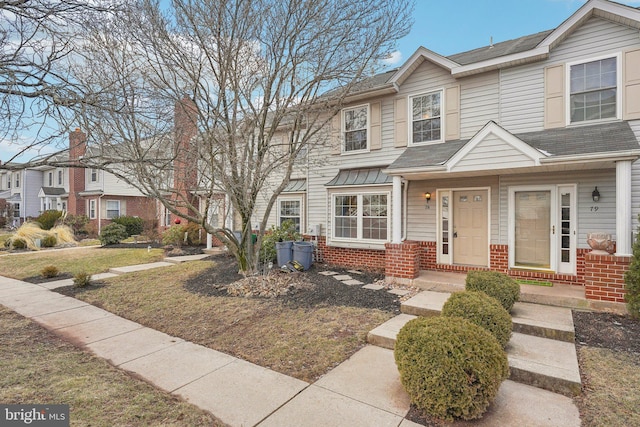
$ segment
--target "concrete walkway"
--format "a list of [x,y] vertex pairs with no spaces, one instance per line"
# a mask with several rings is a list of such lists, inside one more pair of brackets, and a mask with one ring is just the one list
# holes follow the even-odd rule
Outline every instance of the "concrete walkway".
[[[409,398],[402,388],[391,350],[368,345],[313,384],[307,383],[236,358],[145,327],[83,302],[51,291],[54,286],[65,286],[60,280],[58,284],[36,285],[0,276],[0,303],[22,315],[39,323],[68,340],[88,349],[118,367],[134,373],[164,390],[181,397],[207,411],[231,426],[326,427],[342,426],[363,427],[374,426],[413,427],[418,425],[404,418],[409,410]],[[496,400],[482,420],[471,423],[459,423],[453,425],[496,426],[580,426],[579,412],[570,398],[511,381],[504,381]],[[146,268],[158,268],[157,262]]]

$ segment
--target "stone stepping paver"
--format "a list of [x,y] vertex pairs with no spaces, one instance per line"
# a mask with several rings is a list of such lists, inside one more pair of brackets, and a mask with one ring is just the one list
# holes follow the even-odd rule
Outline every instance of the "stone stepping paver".
[[402,296],[408,295],[411,291],[402,289],[390,289],[388,292],[395,295]]
[[368,289],[375,290],[379,290],[384,288],[384,286],[383,285],[367,284],[368,285],[364,285],[363,288]]
[[333,276],[338,274],[337,272],[333,271],[321,271],[323,272],[319,272],[319,274],[327,276]]
[[352,278],[351,276],[347,275],[334,275],[336,276],[332,276],[337,280],[342,281],[347,280],[351,280]]
[[363,273],[363,272],[356,270],[347,270],[348,273],[350,273],[358,275],[362,275]]
[[349,280],[344,280],[341,282],[349,286],[362,285],[365,283],[355,279],[351,279]]

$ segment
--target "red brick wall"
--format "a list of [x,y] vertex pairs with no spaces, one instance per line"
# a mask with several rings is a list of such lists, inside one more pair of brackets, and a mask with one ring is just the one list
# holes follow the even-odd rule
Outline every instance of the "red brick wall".
[[[77,194],[85,190],[85,168],[69,168],[69,193],[67,209],[70,214],[77,215],[87,215],[85,202]],[[71,162],[76,160],[85,154],[86,148],[86,135],[78,129],[69,134],[69,154]]]
[[585,255],[585,292],[587,299],[613,302],[624,303],[624,294],[626,293],[624,279],[624,274],[629,268],[632,257],[628,256],[602,255],[596,255],[589,253]]
[[320,236],[318,239],[318,248],[320,260],[330,265],[334,265],[346,267],[361,268],[376,271],[383,271],[385,264],[385,251],[383,250],[344,248],[335,247],[326,245],[326,237]]
[[490,247],[490,267],[492,270],[499,271],[505,273],[508,271],[508,246],[504,245],[492,244]]
[[386,278],[413,279],[419,276],[421,253],[423,251],[419,242],[411,241],[406,241],[399,244],[389,243],[385,244],[386,251],[385,264],[385,274]]

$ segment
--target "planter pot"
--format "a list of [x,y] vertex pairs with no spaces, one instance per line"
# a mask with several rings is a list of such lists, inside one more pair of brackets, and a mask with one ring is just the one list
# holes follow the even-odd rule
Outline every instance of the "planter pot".
[[606,233],[597,232],[595,233],[587,233],[587,242],[592,249],[591,253],[597,255],[608,255],[614,252],[614,244],[611,239],[611,235]]

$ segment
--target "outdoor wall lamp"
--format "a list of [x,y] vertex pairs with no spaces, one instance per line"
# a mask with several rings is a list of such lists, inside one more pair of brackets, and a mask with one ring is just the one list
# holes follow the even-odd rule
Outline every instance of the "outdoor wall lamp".
[[593,192],[592,193],[592,198],[594,202],[598,202],[600,199],[600,194],[596,186]]
[[430,192],[426,192],[424,195],[425,201],[426,201],[426,205],[425,208],[428,209],[429,209],[429,202],[431,199],[431,194]]

